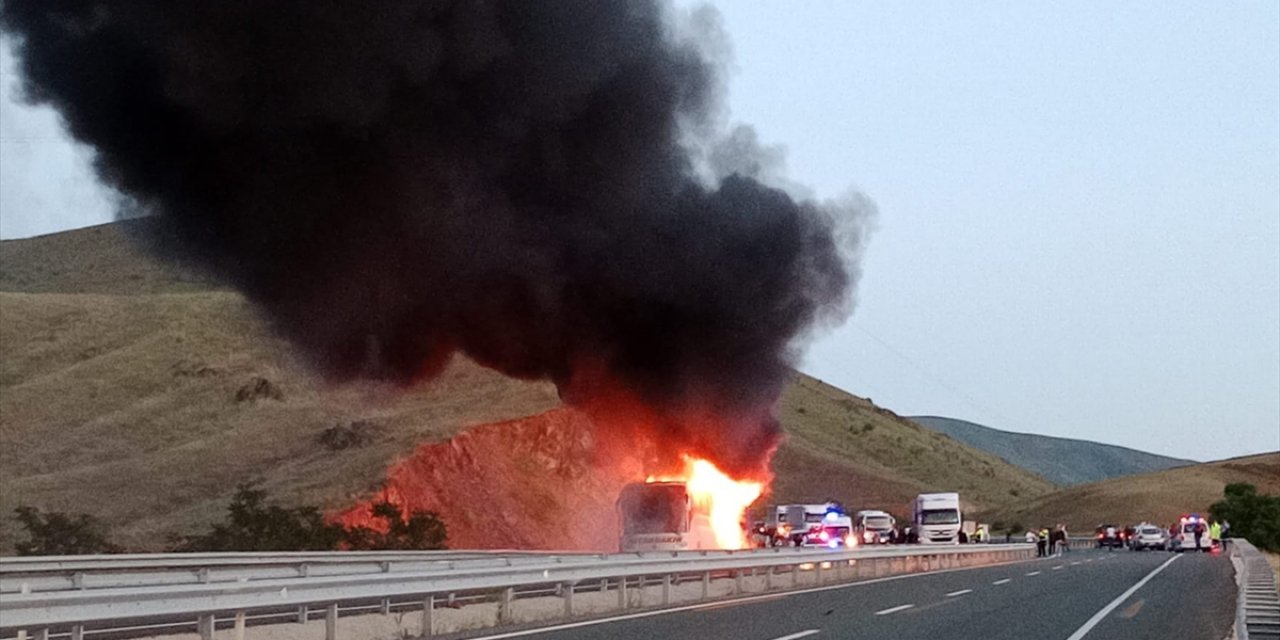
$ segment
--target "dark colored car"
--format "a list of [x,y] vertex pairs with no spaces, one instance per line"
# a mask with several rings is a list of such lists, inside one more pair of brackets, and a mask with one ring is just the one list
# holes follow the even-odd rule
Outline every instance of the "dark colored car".
[[1114,525],[1110,524],[1103,524],[1098,527],[1096,531],[1097,548],[1111,548],[1115,549],[1122,548],[1124,544],[1120,529]]

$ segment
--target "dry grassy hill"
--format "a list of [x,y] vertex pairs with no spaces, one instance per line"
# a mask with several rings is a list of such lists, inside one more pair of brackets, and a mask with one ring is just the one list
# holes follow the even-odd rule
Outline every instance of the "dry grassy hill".
[[994,520],[1036,526],[1064,523],[1073,531],[1090,531],[1100,523],[1130,524],[1143,521],[1169,523],[1188,512],[1206,513],[1212,503],[1222,499],[1223,489],[1227,483],[1244,482],[1254,484],[1261,493],[1280,494],[1280,452],[1263,454],[1193,465],[1066,488],[1013,508],[992,510],[989,517]]
[[[0,485],[0,551],[8,552],[17,531],[9,515],[19,503],[103,517],[119,544],[142,549],[161,549],[168,534],[197,530],[218,519],[237,482],[257,477],[279,501],[342,510],[380,486],[390,466],[424,444],[445,440],[468,427],[540,414],[560,404],[553,386],[512,380],[459,358],[436,382],[407,391],[365,384],[333,387],[314,377],[296,362],[239,295],[145,257],[125,236],[145,220],[0,243]],[[999,509],[1052,490],[1048,481],[903,419],[862,399],[799,374],[779,409],[789,437],[775,459],[774,498],[783,501],[841,499],[848,503],[901,509],[915,492],[958,489],[975,508]],[[344,448],[323,438],[326,432],[360,433],[360,445]],[[485,465],[483,454],[469,463]]]

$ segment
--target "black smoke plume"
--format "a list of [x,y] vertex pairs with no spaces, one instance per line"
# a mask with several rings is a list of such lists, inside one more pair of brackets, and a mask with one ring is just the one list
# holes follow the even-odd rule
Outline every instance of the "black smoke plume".
[[[719,68],[706,42],[720,42],[712,11],[680,16],[665,4],[638,0],[346,1],[328,0],[4,0],[0,26],[15,41],[28,100],[54,106],[75,138],[95,148],[97,175],[123,196],[123,215],[151,214],[165,229],[151,241],[220,276],[244,292],[321,371],[336,379],[377,378],[408,382],[431,378],[456,351],[513,377],[553,379],[567,400],[589,405],[600,389],[625,388],[654,408],[670,434],[739,469],[758,460],[777,438],[770,410],[787,378],[798,340],[816,323],[841,319],[849,308],[862,232],[857,220],[842,233],[836,219],[862,213],[793,197],[765,183],[773,157],[746,128],[724,135]],[[718,427],[696,428],[681,416],[723,416]]]

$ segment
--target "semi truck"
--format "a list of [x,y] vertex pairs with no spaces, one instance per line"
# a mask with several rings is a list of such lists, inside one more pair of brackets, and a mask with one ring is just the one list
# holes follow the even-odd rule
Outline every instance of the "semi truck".
[[958,544],[962,518],[959,493],[929,493],[917,495],[911,506],[913,537],[915,541],[924,544]]

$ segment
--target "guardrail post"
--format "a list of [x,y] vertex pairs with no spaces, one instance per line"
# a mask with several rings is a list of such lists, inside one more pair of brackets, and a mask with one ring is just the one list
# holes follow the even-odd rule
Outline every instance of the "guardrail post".
[[390,598],[383,598],[380,602],[380,613],[383,615],[390,615]]
[[709,598],[710,576],[710,571],[704,571],[702,575],[701,595],[701,599],[705,600]]
[[765,574],[765,590],[770,592],[773,588],[773,579],[775,572],[776,566],[770,564],[767,568]]
[[498,622],[501,624],[507,624],[511,622],[513,618],[513,613],[512,609],[514,596],[514,588],[509,587],[502,590],[500,596],[498,616]]
[[670,574],[664,574],[662,578],[662,605],[669,605],[671,597],[671,588],[672,578]]
[[86,575],[82,572],[77,572],[72,575],[73,588],[78,589],[85,589],[84,579]]
[[637,606],[643,608],[645,605],[645,586],[646,580],[645,576],[639,576],[637,582]]
[[[240,611],[235,614],[234,625],[234,632],[233,636],[234,640],[244,640],[246,623],[246,611]],[[73,640],[82,640],[75,638],[73,635]]]
[[298,608],[297,621],[298,624],[306,624],[308,617],[308,607],[305,605],[303,605]]
[[49,640],[49,631],[47,627],[37,629],[33,637],[33,640]]
[[564,617],[573,617],[574,613],[574,583],[570,582],[562,583],[560,588],[564,599]]
[[791,564],[791,584],[793,588],[798,587],[799,583],[799,576],[800,568],[798,564]]
[[823,582],[822,561],[814,562],[815,580],[815,584],[820,586]]
[[337,632],[336,628],[338,613],[338,604],[335,602],[327,605],[325,612],[325,636],[326,640],[337,640]]
[[619,578],[618,589],[618,603],[619,609],[624,610],[628,607],[628,599],[626,577],[624,576]]
[[214,616],[211,614],[202,614],[198,616],[197,624],[198,632],[202,640],[213,640],[214,630]]
[[430,637],[434,635],[434,607],[435,596],[432,594],[424,597],[423,602],[423,610],[421,632],[424,637]]
[[[84,640],[84,626],[78,624],[72,626],[70,634],[70,640]],[[239,640],[244,640],[240,638]]]
[[743,592],[743,573],[741,569],[739,569],[734,571],[734,593],[739,594]]

